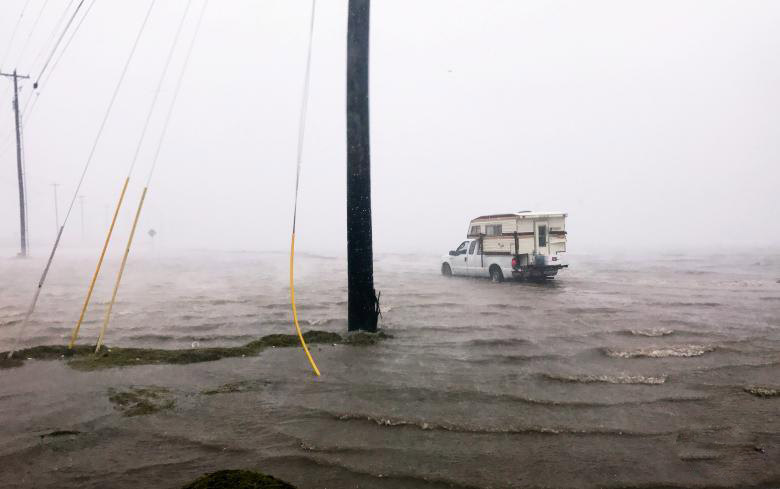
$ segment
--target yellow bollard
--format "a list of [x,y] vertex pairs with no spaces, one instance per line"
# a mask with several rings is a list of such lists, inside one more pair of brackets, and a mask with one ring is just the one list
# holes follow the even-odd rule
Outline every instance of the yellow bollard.
[[95,351],[95,353],[98,353],[103,343],[105,334],[116,298],[131,246],[141,212],[144,202],[148,187],[145,187],[142,192],[138,207],[134,219],[126,247],[117,277],[110,302],[104,318],[103,324],[101,328]]
[[72,332],[71,339],[67,348],[72,349],[78,336],[78,334],[91,298],[92,293],[104,259],[115,225],[129,182],[129,175],[124,182],[111,224],[109,229],[94,273],[89,286],[79,319]]
[[301,343],[315,374],[320,377],[320,372],[306,344],[301,331],[298,321],[295,299],[294,284],[294,260],[295,238],[295,232],[293,232],[291,241],[290,264],[290,280],[291,300],[294,323]]

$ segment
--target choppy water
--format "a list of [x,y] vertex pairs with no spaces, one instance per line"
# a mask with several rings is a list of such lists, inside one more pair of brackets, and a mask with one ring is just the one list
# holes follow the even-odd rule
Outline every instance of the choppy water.
[[[87,373],[71,371],[59,362],[29,362],[22,368],[0,371],[0,487],[178,487],[201,473],[222,468],[258,468],[306,488],[375,487],[731,487],[780,485],[780,397],[751,395],[753,386],[780,389],[780,256],[751,257],[747,262],[728,256],[627,257],[608,262],[591,256],[571,256],[571,267],[550,284],[520,284],[440,277],[437,257],[389,255],[376,259],[377,288],[382,291],[383,327],[395,338],[373,347],[319,346],[313,352],[324,375],[313,379],[301,350],[270,349],[255,357],[184,366],[146,366]],[[175,348],[240,344],[269,333],[291,332],[285,255],[191,253],[183,256],[137,257],[131,262],[106,342],[113,345]],[[304,255],[299,260],[297,295],[303,328],[344,332],[346,315],[345,261]],[[22,344],[63,343],[77,317],[93,257],[59,260]],[[0,264],[0,350],[8,349],[41,267],[40,261],[1,260]],[[175,409],[139,418],[120,418],[106,398],[108,387],[156,384],[174,389]],[[81,339],[86,343],[95,339],[112,278],[108,274],[98,287]],[[204,396],[202,391],[237,382],[240,392]],[[58,440],[38,436],[57,429],[81,432]]]

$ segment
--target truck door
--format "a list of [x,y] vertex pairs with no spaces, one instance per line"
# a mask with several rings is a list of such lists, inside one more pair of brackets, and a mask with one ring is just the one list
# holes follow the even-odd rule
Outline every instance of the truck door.
[[469,247],[467,258],[467,274],[471,276],[478,276],[482,275],[482,256],[481,241],[477,239],[472,241]]
[[455,251],[457,254],[449,256],[449,261],[453,274],[460,275],[466,275],[467,273],[468,248],[470,244],[470,241],[464,241],[457,247]]
[[536,221],[535,226],[535,233],[536,245],[535,247],[537,254],[540,254],[549,256],[550,252],[549,239],[549,226],[547,221]]

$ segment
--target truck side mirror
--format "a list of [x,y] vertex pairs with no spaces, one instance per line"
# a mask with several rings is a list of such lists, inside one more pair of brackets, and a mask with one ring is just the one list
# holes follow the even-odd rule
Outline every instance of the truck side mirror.
[[459,254],[458,251],[452,250],[450,252],[449,250],[449,255],[452,256],[457,256]]

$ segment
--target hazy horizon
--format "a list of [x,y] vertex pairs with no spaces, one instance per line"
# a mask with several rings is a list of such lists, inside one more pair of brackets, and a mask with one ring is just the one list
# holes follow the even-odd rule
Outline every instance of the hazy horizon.
[[[526,209],[567,211],[570,252],[588,253],[600,250],[776,250],[780,245],[776,190],[780,181],[780,64],[775,60],[780,44],[780,4],[769,2],[520,2],[430,1],[375,2],[372,6],[371,95],[374,242],[376,252],[446,252],[464,238],[469,220],[477,215]],[[154,228],[164,249],[287,251],[291,226],[296,144],[310,10],[310,1],[235,1],[209,4],[140,223],[139,252],[148,244],[147,230]],[[52,183],[59,183],[59,216],[63,217],[108,101],[149,2],[97,2],[46,85],[41,85],[37,104],[24,129],[31,240],[36,255],[46,254],[54,239],[55,223]],[[342,255],[345,249],[345,97],[346,1],[317,4],[310,97],[298,219],[298,248],[303,252]],[[127,170],[185,0],[157,3],[80,194],[85,196],[85,240],[81,236],[80,208],[77,201],[62,244],[63,250],[98,248]],[[10,80],[0,78],[0,249],[18,247],[18,201],[10,99]],[[200,3],[195,0],[127,195],[111,252],[119,252],[124,243]],[[54,25],[68,2],[49,1],[34,32],[31,28],[44,0],[31,0],[2,70],[36,74]],[[0,56],[5,50],[25,1],[7,0],[0,24]],[[25,105],[32,83],[24,82],[21,105]]]

